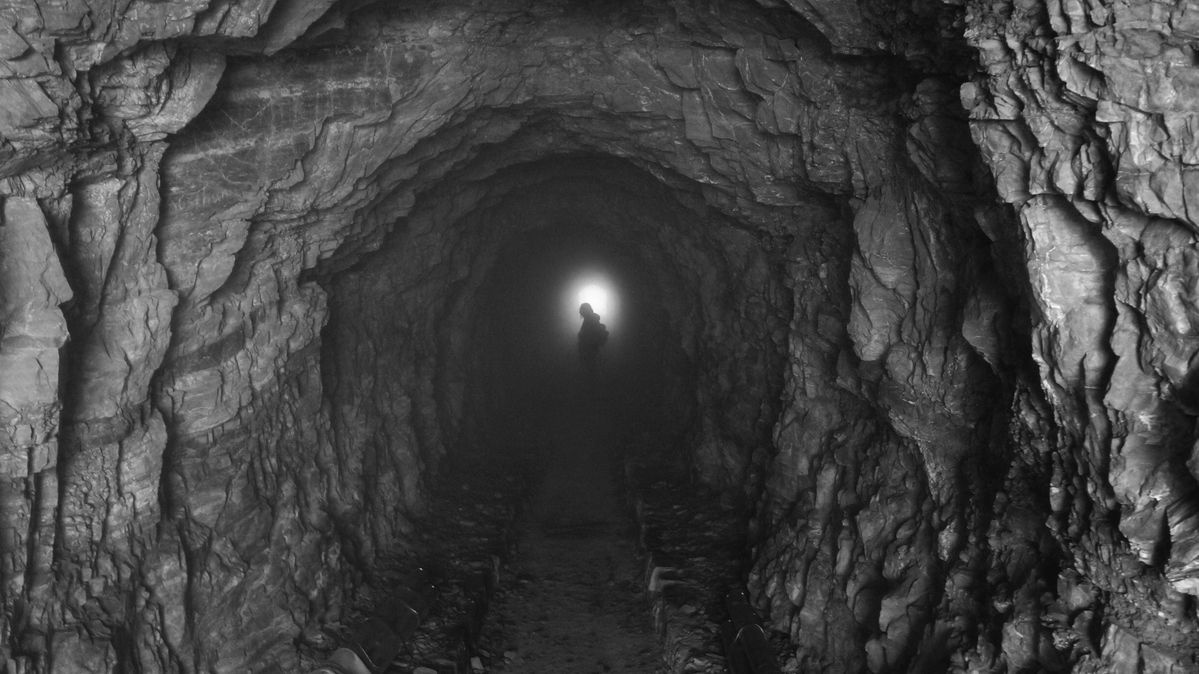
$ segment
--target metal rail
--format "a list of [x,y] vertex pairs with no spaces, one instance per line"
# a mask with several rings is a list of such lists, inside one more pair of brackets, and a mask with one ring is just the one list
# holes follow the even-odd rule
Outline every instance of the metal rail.
[[767,639],[765,630],[761,624],[761,619],[750,605],[747,593],[743,590],[735,590],[726,595],[726,605],[731,619],[721,626],[721,634],[726,656],[726,665],[730,674],[782,674],[776,660],[776,656]]

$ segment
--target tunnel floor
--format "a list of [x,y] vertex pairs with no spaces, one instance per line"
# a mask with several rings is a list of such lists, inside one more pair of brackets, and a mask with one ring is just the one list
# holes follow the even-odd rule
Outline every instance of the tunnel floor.
[[520,535],[519,549],[507,582],[499,592],[483,635],[496,663],[490,671],[533,674],[569,672],[654,672],[662,669],[662,659],[642,584],[643,569],[639,563],[634,534],[616,481],[618,430],[602,400],[589,405],[573,406],[551,422],[551,437],[543,471],[531,494],[531,506]]
[[[383,632],[400,646],[384,649],[387,674],[539,674],[553,672],[655,674],[663,673],[722,674],[725,670],[719,625],[728,617],[722,602],[726,592],[743,584],[746,513],[714,492],[693,482],[654,413],[628,405],[629,396],[586,394],[571,388],[550,392],[532,415],[525,409],[474,451],[459,455],[438,480],[427,515],[414,523],[414,548],[392,559],[380,558],[372,581],[361,591],[344,629],[312,650],[314,661],[326,660],[332,647],[351,643],[369,620],[396,614],[395,606],[419,608],[420,621],[408,631]],[[779,661],[785,671],[795,671],[794,662]],[[785,654],[785,639],[776,642]]]

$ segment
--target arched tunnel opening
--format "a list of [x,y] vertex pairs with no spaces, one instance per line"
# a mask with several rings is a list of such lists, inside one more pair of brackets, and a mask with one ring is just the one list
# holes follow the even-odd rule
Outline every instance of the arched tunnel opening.
[[[674,189],[625,160],[578,154],[538,159],[484,179],[475,205],[455,211],[449,221],[431,213],[428,229],[458,237],[445,262],[426,249],[412,249],[409,234],[399,235],[348,270],[337,272],[328,283],[332,315],[325,329],[326,377],[355,381],[382,373],[380,357],[341,365],[340,354],[355,351],[354,339],[379,345],[406,335],[414,304],[406,295],[437,273],[459,274],[451,280],[437,280],[439,294],[416,295],[435,316],[438,345],[415,357],[430,364],[429,383],[444,417],[528,421],[542,409],[559,409],[568,402],[584,403],[577,343],[580,324],[578,291],[587,280],[607,283],[620,310],[603,318],[613,338],[602,348],[601,396],[620,400],[623,409],[655,417],[660,431],[678,437],[692,429],[700,401],[695,391],[697,378],[718,374],[710,364],[703,376],[698,361],[725,362],[717,386],[741,387],[728,403],[730,418],[761,406],[770,407],[779,394],[781,379],[768,365],[783,358],[780,332],[790,313],[789,298],[778,291],[783,282],[778,240],[752,234],[734,220],[704,204],[693,191]],[[441,193],[464,191],[451,177],[449,186],[434,189],[429,203],[440,203]],[[730,433],[742,433],[742,442],[767,441],[730,421]],[[403,267],[402,277],[420,277],[410,292],[394,272]],[[364,335],[363,318],[368,312],[381,318]],[[475,414],[461,414],[462,405],[476,404]]]
[[[101,11],[84,3],[35,1],[0,20],[0,494],[0,661],[7,672],[280,672],[608,671],[1139,672],[1199,670],[1199,471],[1195,467],[1196,241],[1193,174],[1196,101],[1191,7],[859,0],[380,2],[357,0],[140,3]],[[579,348],[581,285],[604,283],[613,301],[598,312],[608,334],[593,358]]]
[[[565,213],[555,217],[572,218],[532,232],[504,245],[479,297],[476,324],[468,350],[488,419],[499,425],[508,420],[518,425],[543,423],[552,416],[592,405],[604,399],[617,400],[626,411],[651,414],[666,407],[666,354],[673,351],[676,370],[668,376],[684,378],[681,343],[662,306],[661,293],[634,250],[626,250],[610,235],[597,234],[585,215]],[[579,352],[580,308],[585,302],[596,311],[610,338],[601,346],[594,381],[590,380]],[[583,291],[597,286],[610,298],[602,305]]]
[[[493,148],[414,200],[408,226],[396,228],[377,248],[348,263],[336,254],[312,272],[328,294],[329,319],[322,331],[322,369],[327,395],[353,416],[334,416],[334,435],[363,438],[375,455],[375,507],[385,508],[387,499],[411,500],[416,512],[436,483],[482,472],[481,464],[536,485],[526,495],[525,557],[542,563],[541,575],[580,574],[588,559],[622,557],[624,583],[639,588],[630,567],[638,553],[620,548],[628,518],[617,498],[637,499],[631,473],[655,464],[652,479],[698,494],[703,483],[738,492],[736,517],[746,517],[746,501],[761,485],[748,486],[752,451],[767,444],[783,380],[776,367],[786,358],[782,333],[792,311],[783,284],[785,238],[766,235],[709,205],[696,185],[678,175],[659,178],[628,160],[588,153],[553,154],[492,170],[485,163],[502,152]],[[594,300],[609,335],[594,366],[585,361],[580,348],[581,303]],[[412,460],[397,451],[441,446],[445,454],[429,456],[420,482],[395,484]],[[525,648],[521,666],[553,669],[558,646],[545,641]],[[377,534],[367,549],[387,549],[413,531],[441,528],[417,513],[408,530]],[[391,433],[362,432],[362,426],[388,427],[398,415],[412,428],[414,443],[396,443]],[[453,584],[444,568],[462,561],[431,553],[410,554],[439,570],[439,584]],[[583,606],[560,622],[600,620]],[[740,569],[749,563],[745,551],[723,550]],[[564,551],[546,539],[564,532],[572,539]],[[581,294],[592,286],[603,286],[609,300]],[[431,249],[414,243],[427,237],[444,247]],[[411,406],[397,411],[393,402],[406,396]],[[456,195],[453,209],[444,208],[447,193]],[[615,635],[608,643],[627,643],[629,635]],[[736,578],[710,579],[721,588]],[[432,509],[462,507],[452,500]],[[631,667],[619,658],[607,666]],[[597,569],[594,581],[609,580]],[[667,499],[658,507],[680,507]],[[707,456],[694,449],[705,442]],[[422,347],[421,330],[431,337]]]

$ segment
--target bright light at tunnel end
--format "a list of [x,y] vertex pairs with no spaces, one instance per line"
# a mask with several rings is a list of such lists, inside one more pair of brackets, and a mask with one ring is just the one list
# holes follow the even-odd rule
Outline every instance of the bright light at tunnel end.
[[619,287],[607,272],[595,269],[578,271],[562,288],[560,294],[563,337],[568,337],[572,346],[582,321],[579,311],[581,304],[588,303],[599,316],[602,322],[615,334],[619,329],[621,308]]
[[605,317],[609,309],[609,293],[608,289],[597,283],[589,283],[581,288],[578,293],[577,298],[579,304],[586,303],[590,304],[593,310],[601,316],[601,318]]

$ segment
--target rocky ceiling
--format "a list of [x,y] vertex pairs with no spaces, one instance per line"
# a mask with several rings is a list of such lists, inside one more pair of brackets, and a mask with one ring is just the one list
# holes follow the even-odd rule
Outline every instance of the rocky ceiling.
[[402,551],[437,464],[474,433],[469,422],[496,376],[479,352],[505,329],[493,291],[533,258],[597,245],[632,276],[651,329],[639,344],[661,356],[655,394],[687,440],[696,476],[751,503],[750,589],[806,667],[822,671],[983,671],[1184,672],[1199,668],[1199,460],[1195,456],[1198,255],[1196,249],[1199,3],[893,0],[576,2],[568,0],[95,2],[67,0],[0,7],[0,587],[4,665],[11,672],[243,672],[295,667],[295,642],[336,617],[374,555]]

